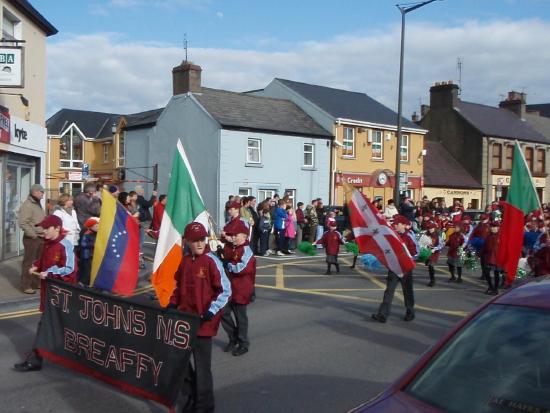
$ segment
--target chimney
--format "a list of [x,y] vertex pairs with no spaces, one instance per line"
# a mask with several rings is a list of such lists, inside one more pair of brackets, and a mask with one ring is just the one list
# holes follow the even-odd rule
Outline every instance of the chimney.
[[429,111],[430,110],[430,106],[422,103],[420,113],[421,119],[425,117]]
[[411,119],[413,123],[417,123],[419,120],[418,116],[416,111],[412,113]]
[[173,68],[172,72],[173,76],[173,95],[183,94],[188,92],[197,93],[201,93],[201,74],[202,70],[200,66],[196,65],[191,62],[184,61],[178,66]]
[[526,111],[526,94],[514,91],[510,91],[506,100],[504,100],[499,103],[499,107],[505,109],[510,110],[522,119],[526,118],[525,117]]
[[457,106],[458,100],[458,93],[459,87],[451,81],[445,81],[441,82],[436,82],[435,85],[430,88],[430,108],[435,109],[451,109]]

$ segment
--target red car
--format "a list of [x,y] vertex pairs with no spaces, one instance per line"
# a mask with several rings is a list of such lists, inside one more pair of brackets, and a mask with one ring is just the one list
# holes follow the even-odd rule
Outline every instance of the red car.
[[402,412],[414,413],[423,412],[490,413],[537,412],[543,413],[550,412],[550,276],[545,276],[519,285],[485,304],[462,321],[449,333],[422,356],[418,362],[385,391],[370,401],[355,408],[349,413]]

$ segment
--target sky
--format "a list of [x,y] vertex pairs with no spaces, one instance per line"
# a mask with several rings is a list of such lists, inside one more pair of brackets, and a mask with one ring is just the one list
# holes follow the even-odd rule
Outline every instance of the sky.
[[[188,59],[202,67],[202,82],[204,86],[234,91],[243,91],[263,88],[275,77],[366,93],[383,104],[397,110],[401,17],[395,0],[299,0],[257,1],[235,0],[30,0],[34,7],[60,31],[47,40],[47,115],[52,115],[62,107],[125,114],[164,107],[172,94],[171,69],[185,59],[184,36],[188,37]],[[549,73],[550,61],[550,0],[444,0],[431,3],[406,15],[403,112],[407,118],[423,104],[429,104],[429,88],[436,82],[452,80],[459,83],[458,58],[462,61],[461,96],[463,100],[496,106],[510,90],[527,93],[527,103],[550,103]]]

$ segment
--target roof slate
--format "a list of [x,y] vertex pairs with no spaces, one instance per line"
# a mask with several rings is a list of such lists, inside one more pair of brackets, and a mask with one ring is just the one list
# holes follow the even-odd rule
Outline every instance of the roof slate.
[[481,189],[482,187],[462,166],[445,148],[442,143],[438,142],[425,140],[425,146],[427,153],[424,159],[424,186],[430,187],[462,188],[467,189]]
[[86,138],[93,139],[112,138],[113,135],[111,130],[113,123],[118,124],[121,115],[117,114],[80,110],[68,109],[63,108],[46,121],[47,131],[49,135],[59,135],[74,122],[86,137]]
[[202,87],[202,93],[193,93],[193,95],[206,110],[225,128],[246,129],[325,138],[331,138],[333,135],[324,129],[294,103],[288,100],[271,98]]
[[543,135],[550,141],[550,118],[543,116],[536,115],[528,113],[525,115],[525,119],[528,124],[539,133]]
[[[370,97],[365,93],[349,91],[288,80],[284,79],[276,78],[276,80],[293,90],[306,99],[310,101],[333,117],[387,125],[397,125],[397,113]],[[409,128],[420,129],[418,125],[403,117],[402,118],[402,126]]]
[[550,144],[550,140],[531,127],[528,123],[521,119],[514,113],[508,110],[475,103],[461,101],[459,100],[455,109],[471,124],[482,133],[487,136],[501,137]]
[[154,125],[165,108],[157,108],[159,109],[150,110],[129,115],[125,115],[126,123],[125,130],[136,129]]

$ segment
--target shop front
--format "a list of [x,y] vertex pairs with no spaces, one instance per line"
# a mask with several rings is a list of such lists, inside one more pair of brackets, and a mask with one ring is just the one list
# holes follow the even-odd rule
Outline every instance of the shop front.
[[[510,184],[511,176],[505,175],[493,175],[491,183],[491,200],[505,200],[507,196],[508,192],[508,188]],[[546,178],[540,177],[533,177],[533,182],[540,201],[542,203],[547,202],[546,185]]]
[[44,185],[46,150],[46,129],[40,126],[16,117],[9,118],[9,114],[2,113],[2,128],[9,128],[9,139],[0,140],[0,179],[2,183],[0,187],[0,196],[2,203],[0,210],[0,221],[2,225],[0,232],[0,261],[22,254],[23,249],[22,240],[22,232],[19,228],[18,219],[18,212],[21,205],[29,195],[30,186],[35,183],[40,183]]
[[483,209],[484,205],[481,204],[482,196],[482,189],[474,188],[470,189],[464,188],[452,188],[430,187],[423,187],[423,196],[427,196],[429,200],[437,199],[439,202],[444,201],[446,206],[449,207],[453,205],[455,201],[459,201],[466,209]]
[[[394,174],[387,170],[378,170],[371,173],[337,173],[334,178],[336,195],[335,198],[340,206],[345,202],[345,196],[343,186],[344,181],[356,188],[368,198],[372,200],[376,197],[381,197],[384,206],[388,200],[393,199],[396,178]],[[401,185],[403,193],[414,199],[420,198],[420,193],[422,186],[422,180],[420,176],[413,176],[402,173]]]

